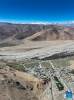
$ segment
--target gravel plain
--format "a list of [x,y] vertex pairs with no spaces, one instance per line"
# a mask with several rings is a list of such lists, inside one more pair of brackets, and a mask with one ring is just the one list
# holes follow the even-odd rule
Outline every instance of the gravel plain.
[[28,41],[23,44],[15,46],[10,47],[6,47],[0,48],[0,59],[17,59],[30,58],[39,57],[40,59],[43,58],[54,55],[54,54],[58,54],[62,52],[68,52],[69,53],[74,52],[74,40],[60,40],[58,41],[35,41],[37,42]]

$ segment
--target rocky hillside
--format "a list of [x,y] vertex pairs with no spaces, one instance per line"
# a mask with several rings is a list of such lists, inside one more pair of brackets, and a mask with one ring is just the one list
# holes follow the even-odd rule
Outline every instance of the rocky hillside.
[[6,43],[8,44],[6,45],[10,45],[8,43],[18,44],[24,43],[24,41],[30,39],[28,40],[37,41],[45,41],[60,40],[73,40],[74,38],[74,28],[63,27],[61,26],[50,25],[46,26],[40,25],[22,24],[18,24],[4,23],[0,23],[0,44],[2,43]]
[[49,28],[50,26],[34,25],[26,24],[18,24],[4,23],[0,23],[0,40],[2,40],[12,36],[15,35],[15,38],[18,39],[23,39],[32,35],[37,32],[41,31],[41,30]]
[[61,27],[56,26],[52,27],[48,29],[43,30],[40,32],[38,32],[31,36],[26,39],[29,39],[33,41],[46,41],[59,40],[73,40],[74,38],[74,29],[70,28],[62,27]]
[[7,68],[4,63],[0,63],[0,100],[40,100],[40,98],[43,92],[46,88],[48,86],[47,81],[34,77],[32,74],[24,73],[26,72],[14,71],[10,71],[8,66]]

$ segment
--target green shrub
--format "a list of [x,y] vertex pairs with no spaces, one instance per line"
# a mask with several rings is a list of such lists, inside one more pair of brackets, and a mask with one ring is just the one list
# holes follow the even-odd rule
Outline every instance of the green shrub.
[[58,82],[59,82],[58,78],[55,76],[54,75],[54,79]]
[[60,82],[55,84],[57,85],[57,86],[59,90],[60,91],[64,89],[64,87]]

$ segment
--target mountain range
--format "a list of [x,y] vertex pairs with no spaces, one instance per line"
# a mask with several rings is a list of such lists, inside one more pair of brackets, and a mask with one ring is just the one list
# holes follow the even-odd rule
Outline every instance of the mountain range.
[[61,40],[73,40],[74,38],[74,28],[67,27],[63,26],[53,25],[42,25],[28,24],[19,24],[5,23],[0,23],[0,43],[9,43],[7,42],[17,44],[24,42],[25,40],[38,41],[46,41]]

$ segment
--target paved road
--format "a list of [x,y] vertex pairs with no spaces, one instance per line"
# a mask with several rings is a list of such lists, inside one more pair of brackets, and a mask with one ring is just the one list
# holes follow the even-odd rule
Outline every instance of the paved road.
[[[50,86],[50,82],[49,85],[44,92],[41,98],[41,100],[45,100],[44,98],[45,97],[47,97],[47,93],[48,93]],[[48,97],[46,100],[48,100],[52,100],[52,96],[51,99],[50,98],[50,94],[48,94],[49,99]],[[46,74],[49,78],[49,70]],[[43,66],[42,66],[40,60],[39,63],[42,67],[44,69]],[[45,70],[44,71],[45,73]]]
[[48,93],[49,85],[46,90],[44,92],[41,98],[41,100],[44,100],[44,96],[46,96],[47,91]]
[[[61,76],[60,79],[62,83],[63,83],[69,92],[70,92],[70,90],[66,83],[65,82]],[[54,66],[50,60],[49,59],[50,64],[51,64],[53,69],[55,69],[55,72],[56,70]],[[60,76],[59,72],[57,70],[58,75]]]
[[[46,97],[47,97],[47,99],[48,100],[54,100],[53,95],[53,90],[52,79],[51,75],[49,73],[49,70],[46,74],[49,78],[49,74],[50,75],[51,82],[51,86],[50,87],[50,82],[49,85],[45,91],[44,92],[41,98],[41,100],[45,100],[44,97]],[[51,87],[51,95],[50,93],[49,95],[48,92],[50,88]],[[47,93],[48,95],[48,97],[47,96]],[[41,64],[41,63],[40,62],[40,64]],[[45,72],[45,71],[44,70],[44,72]],[[51,97],[51,98],[50,99],[50,97]]]
[[[60,78],[61,82],[62,82],[68,91],[69,92],[71,92],[68,86],[65,82],[61,76]],[[53,69],[56,71],[55,67],[54,66],[50,60],[49,61]],[[60,76],[59,72],[57,70],[57,72],[59,75]],[[70,100],[73,100],[71,97]]]
[[53,87],[52,78],[50,74],[51,84],[51,90],[52,100],[54,100],[53,91]]

